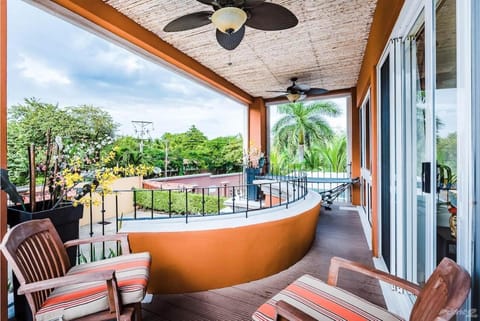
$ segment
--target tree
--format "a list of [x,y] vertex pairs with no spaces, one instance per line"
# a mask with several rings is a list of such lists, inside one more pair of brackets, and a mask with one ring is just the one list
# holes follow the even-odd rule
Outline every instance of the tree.
[[27,148],[32,144],[38,147],[37,161],[41,161],[41,154],[47,143],[46,133],[50,131],[52,137],[61,137],[64,145],[68,147],[64,151],[73,154],[79,154],[94,159],[98,159],[100,151],[105,145],[110,143],[117,126],[108,113],[94,106],[84,106],[65,108],[61,108],[56,104],[43,103],[35,98],[29,98],[24,100],[23,104],[14,105],[10,107],[8,117],[8,160],[12,181],[16,184],[26,184],[28,175],[28,165]]
[[285,149],[293,151],[297,146],[297,156],[301,163],[304,157],[304,147],[308,148],[315,142],[321,142],[333,135],[333,131],[324,116],[337,116],[341,113],[338,107],[335,103],[328,101],[316,102],[306,105],[302,102],[291,103],[278,106],[278,112],[284,116],[276,122],[272,129],[274,136],[274,143],[279,150]]
[[322,166],[326,169],[332,172],[342,172],[346,171],[347,159],[347,141],[345,135],[337,135],[327,142],[323,148],[320,148],[320,153],[322,161]]

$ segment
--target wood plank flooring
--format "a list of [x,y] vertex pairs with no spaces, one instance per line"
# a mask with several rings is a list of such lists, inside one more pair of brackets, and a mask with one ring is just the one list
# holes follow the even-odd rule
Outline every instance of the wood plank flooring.
[[[256,309],[267,300],[303,274],[307,273],[326,281],[329,263],[331,256],[338,256],[357,261],[372,266],[372,255],[368,247],[357,212],[333,206],[331,212],[322,209],[316,231],[316,238],[310,250],[304,258],[288,269],[277,274],[263,279],[231,287],[200,292],[170,295],[155,295],[151,303],[143,305],[143,321],[236,321],[251,320],[251,316]],[[347,272],[342,272],[339,279],[339,286],[359,295],[374,303],[385,306],[378,281]]]

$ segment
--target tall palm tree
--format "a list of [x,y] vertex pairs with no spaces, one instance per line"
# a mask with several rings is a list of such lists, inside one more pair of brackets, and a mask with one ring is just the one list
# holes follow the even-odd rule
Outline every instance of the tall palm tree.
[[290,150],[298,148],[297,155],[300,162],[303,162],[305,145],[308,149],[313,142],[321,142],[333,135],[333,131],[324,116],[338,116],[340,113],[339,107],[335,103],[328,101],[323,101],[311,103],[307,105],[302,102],[289,103],[278,106],[278,113],[285,115],[276,122],[272,129],[274,136],[274,143],[279,150],[286,149]]

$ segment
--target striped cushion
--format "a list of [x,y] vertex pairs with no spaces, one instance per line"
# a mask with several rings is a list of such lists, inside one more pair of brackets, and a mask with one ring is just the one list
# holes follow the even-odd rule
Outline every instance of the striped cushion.
[[[37,313],[36,318],[37,321],[59,320],[69,320],[81,317],[90,314],[108,309],[108,301],[106,289],[106,282],[90,282],[77,285],[59,287],[54,289],[41,308]],[[120,291],[122,304],[127,304],[139,302],[143,299],[146,290],[151,260],[150,254],[146,252],[120,256],[95,262],[78,265],[71,268],[66,275],[74,275],[92,271],[111,270],[116,270],[116,276]]]
[[294,306],[317,320],[393,320],[397,321],[403,319],[363,299],[337,287],[331,286],[309,275],[304,275],[291,284],[263,305],[253,314],[252,319],[256,321],[268,321],[275,320],[276,315],[275,306],[276,302],[282,300]]

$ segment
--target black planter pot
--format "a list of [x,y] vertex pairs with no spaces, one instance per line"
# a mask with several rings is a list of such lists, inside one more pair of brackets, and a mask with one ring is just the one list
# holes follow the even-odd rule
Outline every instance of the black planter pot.
[[259,195],[259,190],[257,185],[253,185],[253,180],[254,182],[256,175],[257,177],[260,173],[260,169],[258,168],[246,168],[245,170],[247,182],[247,199],[250,200],[258,201],[259,198],[258,193]]
[[[79,235],[79,221],[83,215],[83,205],[79,205],[75,207],[70,203],[66,203],[54,209],[50,209],[34,212],[29,212],[30,205],[26,204],[27,211],[24,211],[21,206],[8,207],[7,212],[7,224],[12,227],[23,222],[31,220],[49,218],[57,230],[62,241],[65,242],[71,240],[78,239]],[[32,316],[31,311],[24,295],[17,295],[17,291],[19,286],[18,282],[15,276],[13,277],[14,293],[15,317],[17,321],[32,321]],[[77,251],[76,247],[71,247],[67,251],[71,264],[74,265],[76,261]],[[37,208],[41,209],[44,202],[37,202]]]

